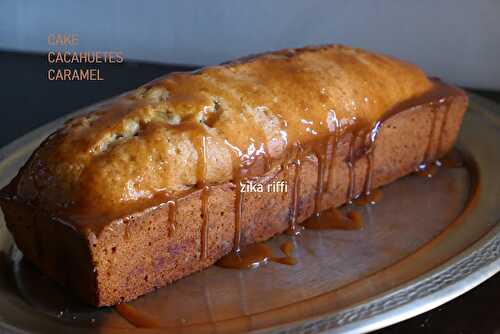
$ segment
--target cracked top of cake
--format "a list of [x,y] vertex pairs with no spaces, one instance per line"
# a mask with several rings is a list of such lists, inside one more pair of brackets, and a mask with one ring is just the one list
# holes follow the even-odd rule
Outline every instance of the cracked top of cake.
[[109,213],[124,204],[150,199],[159,193],[174,194],[204,184],[216,184],[232,180],[239,166],[249,166],[262,156],[279,163],[285,159],[290,148],[297,143],[304,145],[334,133],[340,135],[360,124],[372,124],[382,117],[386,111],[401,102],[430,90],[433,84],[420,69],[410,64],[385,56],[343,46],[328,46],[281,50],[187,73],[172,73],[119,96],[87,108],[86,114],[70,120],[59,130],[47,138],[21,170],[17,178],[15,194],[20,198],[52,210],[77,207]]

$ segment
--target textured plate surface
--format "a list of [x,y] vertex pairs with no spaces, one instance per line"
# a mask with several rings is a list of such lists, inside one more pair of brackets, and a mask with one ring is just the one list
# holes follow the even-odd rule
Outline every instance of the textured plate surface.
[[[471,192],[470,176],[466,169],[442,169],[431,180],[411,175],[382,189],[384,197],[376,206],[359,208],[364,217],[364,228],[359,231],[307,231],[300,237],[292,239],[296,247],[297,266],[288,266],[272,263],[256,270],[238,271],[214,267],[186,278],[130,303],[140,311],[159,319],[173,331],[209,333],[250,331],[263,332],[312,333],[326,331],[347,333],[373,330],[424,312],[464,293],[500,270],[500,182],[498,178],[500,167],[500,106],[482,98],[471,96],[470,110],[466,114],[458,145],[472,155],[477,162],[481,177],[480,195],[475,206],[459,219]],[[77,333],[148,333],[157,331],[135,328],[111,309],[95,309],[81,304],[41,274],[22,258],[22,254],[15,248],[2,219],[0,227],[0,331],[50,333],[71,331]],[[58,120],[21,138],[0,151],[0,186],[6,184],[39,143],[64,121]],[[275,249],[290,236],[280,236],[269,242]]]

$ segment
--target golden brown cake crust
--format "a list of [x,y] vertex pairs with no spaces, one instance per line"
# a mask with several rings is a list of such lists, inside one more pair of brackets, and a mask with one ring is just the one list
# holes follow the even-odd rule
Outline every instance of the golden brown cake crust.
[[[0,200],[7,224],[23,254],[43,271],[93,305],[106,306],[133,299],[167,283],[209,266],[225,254],[246,244],[265,240],[327,208],[340,205],[362,193],[393,181],[413,171],[421,164],[437,159],[454,145],[467,104],[467,98],[461,90],[428,78],[414,66],[390,58],[340,46],[329,46],[276,52],[187,74],[171,74],[111,100],[89,108],[89,114],[70,121],[41,145],[11,183],[0,194]],[[241,193],[237,185],[247,177],[262,183],[281,180],[288,182],[289,191],[285,193]]]
[[[416,67],[392,58],[338,45],[330,46],[278,51],[219,66],[208,67],[193,73],[172,73],[125,94],[88,108],[89,114],[72,119],[60,130],[51,136],[34,154],[20,176],[16,192],[18,196],[55,211],[72,211],[72,221],[86,212],[99,212],[99,216],[120,217],[125,212],[137,211],[149,206],[157,194],[179,192],[200,184],[199,166],[201,157],[197,147],[203,136],[206,146],[206,173],[203,184],[218,184],[234,179],[234,164],[248,164],[262,157],[273,159],[273,164],[280,164],[286,157],[286,152],[297,142],[305,143],[325,136],[334,131],[341,133],[360,123],[372,124],[392,107],[401,102],[430,90],[434,84]],[[264,171],[254,167],[254,174],[260,174]]]

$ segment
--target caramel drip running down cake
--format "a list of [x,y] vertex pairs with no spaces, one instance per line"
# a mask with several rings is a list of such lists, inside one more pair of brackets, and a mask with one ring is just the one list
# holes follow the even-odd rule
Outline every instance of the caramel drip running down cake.
[[[368,196],[376,188],[393,181],[442,156],[454,145],[468,98],[460,89],[430,78],[416,66],[390,57],[338,45],[276,51],[186,73],[171,73],[124,94],[87,108],[82,115],[72,119],[45,140],[1,193],[1,204],[7,224],[24,256],[46,273],[89,303],[98,306],[112,305],[129,300],[211,265],[228,253],[238,254],[243,246],[266,240],[287,230],[294,234],[304,221],[361,196]],[[280,181],[286,182],[288,191],[280,193],[242,192],[240,184],[250,181],[263,184]]]

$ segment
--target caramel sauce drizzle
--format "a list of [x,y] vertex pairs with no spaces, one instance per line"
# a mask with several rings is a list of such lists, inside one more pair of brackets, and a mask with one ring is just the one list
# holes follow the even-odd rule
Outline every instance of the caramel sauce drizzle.
[[242,171],[242,167],[238,156],[238,160],[233,162],[233,166],[238,166],[234,168],[233,175],[235,186],[235,200],[234,204],[235,218],[235,228],[233,246],[233,252],[240,252],[241,236],[241,223],[243,200],[243,194],[241,190]]
[[327,155],[328,155],[328,144],[330,140],[330,136],[328,136],[326,141],[323,140],[313,147],[313,150],[318,162],[318,167],[315,198],[314,209],[314,214],[321,212],[321,206],[324,190],[325,192],[324,185],[325,172],[329,163]]
[[169,223],[168,230],[168,236],[171,237],[175,231],[176,227],[176,221],[177,207],[176,200],[172,199],[171,199],[167,201],[168,209],[168,219]]
[[336,208],[333,207],[323,211],[318,215],[316,215],[306,220],[303,224],[306,229],[319,230],[333,229],[346,230],[357,230],[363,227],[362,217],[360,213],[356,211],[349,211],[345,214]]
[[360,206],[369,205],[373,205],[380,201],[383,196],[382,193],[383,192],[379,189],[375,189],[373,190],[372,190],[367,193],[365,193],[358,197],[352,200],[353,204]]
[[[349,142],[349,147],[348,156],[346,160],[349,178],[346,201],[348,205],[347,212],[344,213],[334,207],[321,211],[320,205],[323,192],[322,181],[324,174],[320,169],[322,159],[317,153],[319,166],[315,207],[314,215],[301,224],[307,229],[321,230],[328,229],[355,230],[363,228],[362,218],[359,212],[353,211],[350,204],[354,203],[358,205],[374,204],[381,198],[381,191],[372,191],[373,155],[376,140],[381,123],[377,122],[372,128],[362,127],[352,130]],[[366,141],[370,142],[364,149],[364,155],[367,159],[367,168],[362,194],[357,197],[354,196],[355,186],[355,167],[356,161],[360,158],[355,156],[356,143],[363,138],[363,146]],[[334,153],[331,154],[329,164],[333,164]],[[331,176],[333,171],[328,171]],[[337,151],[335,147],[333,152]]]
[[302,161],[303,149],[300,143],[298,142],[294,146],[295,154],[295,158],[293,164],[295,167],[293,180],[292,195],[292,209],[290,218],[289,227],[286,233],[290,235],[296,235],[300,234],[300,228],[297,221],[298,217],[298,202],[300,191],[300,178]]
[[288,240],[279,247],[284,254],[284,257],[275,256],[271,247],[265,243],[259,243],[251,244],[241,248],[238,252],[231,252],[219,260],[216,264],[217,266],[230,269],[250,269],[259,267],[264,264],[269,262],[273,262],[288,265],[295,265],[298,261],[292,256],[294,249],[293,243]]
[[[449,112],[451,108],[449,99],[445,98],[442,98],[437,101],[434,101],[430,103],[433,113],[428,143],[422,161],[414,173],[418,176],[432,178],[438,171],[440,161],[436,159],[441,150],[443,137],[447,124]],[[438,125],[437,122],[437,116],[440,110],[444,113],[439,128],[438,140],[434,152],[432,149],[432,145]]]
[[208,250],[208,225],[209,221],[208,208],[208,202],[210,190],[210,186],[206,183],[207,177],[207,165],[206,142],[207,138],[204,134],[199,137],[200,142],[196,146],[198,153],[197,180],[197,187],[202,190],[200,194],[201,204],[202,223],[201,230],[201,244],[200,258],[204,260],[207,256]]
[[366,134],[368,145],[365,150],[365,156],[367,160],[367,165],[365,179],[362,193],[358,196],[351,200],[354,204],[359,205],[375,204],[381,197],[381,191],[376,189],[372,191],[372,182],[374,166],[374,154],[376,143],[376,139],[381,128],[382,122],[377,121],[371,129]]
[[[415,174],[418,176],[425,177],[429,178],[434,176],[437,171],[436,166],[431,162],[432,152],[432,145],[436,130],[437,110],[436,106],[432,106],[432,113],[431,124],[429,133],[429,137],[425,151],[421,162],[417,168]],[[438,147],[439,150],[440,143]],[[441,138],[441,135],[438,137]]]
[[220,259],[216,264],[218,266],[231,269],[245,269],[256,268],[268,262],[272,256],[272,251],[269,246],[263,243],[256,243],[240,248],[237,252],[233,251],[229,253]]
[[417,169],[414,174],[420,177],[428,178],[432,178],[438,171],[438,168],[435,163],[429,163],[425,164],[421,164]]
[[289,240],[286,241],[280,245],[280,249],[283,253],[286,256],[280,257],[273,257],[271,260],[274,262],[287,265],[293,265],[297,264],[297,260],[293,255],[295,248],[294,244]]
[[[349,180],[346,196],[346,203],[360,205],[373,205],[381,199],[382,195],[380,190],[372,190],[374,163],[374,153],[377,136],[384,121],[394,114],[409,107],[426,103],[431,107],[432,114],[430,134],[422,162],[417,170],[417,175],[432,177],[442,164],[438,159],[435,163],[431,163],[440,152],[449,114],[451,108],[448,96],[442,96],[438,99],[434,98],[439,94],[439,89],[425,97],[418,97],[389,111],[385,117],[377,121],[371,128],[360,126],[356,126],[352,129],[349,144],[348,156],[346,160]],[[347,225],[351,229],[357,229],[362,227],[361,216],[356,212],[351,211],[351,206],[345,214],[334,208],[321,212],[319,211],[322,194],[324,190],[322,186],[323,174],[322,168],[324,157],[320,152],[315,152],[318,159],[318,176],[314,215],[302,224],[305,228],[314,229],[327,229],[331,228],[346,229]],[[365,138],[363,155],[367,160],[367,166],[362,193],[355,197],[355,168],[358,157],[355,156],[356,143],[361,138]],[[443,110],[444,114],[439,129],[437,129],[437,121],[438,113]],[[436,132],[439,131],[437,144],[434,153],[432,149]],[[442,86],[439,88],[446,92],[451,88]],[[329,171],[331,176],[334,171]]]
[[330,154],[327,159],[328,164],[327,168],[327,172],[326,191],[330,191],[333,185],[332,184],[334,180],[335,172],[335,170],[334,165],[336,156],[338,140],[337,130],[338,126],[338,122],[335,129],[335,130],[330,136],[328,142],[327,148],[327,152]]

